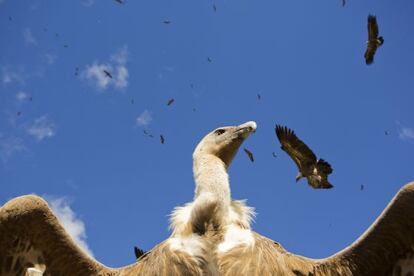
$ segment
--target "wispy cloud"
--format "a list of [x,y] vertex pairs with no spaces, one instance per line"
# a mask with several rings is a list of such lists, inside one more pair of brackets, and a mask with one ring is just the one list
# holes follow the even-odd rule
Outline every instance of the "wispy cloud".
[[399,135],[400,139],[405,140],[413,140],[414,142],[414,128],[405,127],[401,127],[399,130]]
[[91,7],[95,2],[94,0],[84,0],[82,3],[83,5],[87,7]]
[[3,137],[1,133],[0,136],[0,157],[3,163],[7,162],[14,154],[26,150],[26,147],[25,147],[22,139],[17,137]]
[[[96,87],[99,91],[103,91],[112,86],[116,89],[125,89],[128,85],[128,79],[129,73],[126,65],[128,58],[128,48],[124,46],[114,54],[110,58],[109,62],[102,63],[98,62],[95,62],[91,65],[87,65],[85,69],[81,74],[82,78],[86,80]],[[109,77],[108,72],[110,75]]]
[[26,44],[31,45],[37,45],[37,41],[33,35],[30,29],[31,28],[27,28],[23,30],[23,36]]
[[86,232],[85,225],[83,221],[77,217],[76,213],[72,209],[66,197],[56,198],[50,198],[46,197],[46,200],[49,202],[50,206],[60,222],[68,233],[77,244],[87,253],[91,256],[94,256],[88,245],[86,241],[87,237]]
[[53,122],[45,115],[35,119],[33,123],[27,127],[27,133],[35,138],[37,139],[35,140],[41,141],[46,138],[49,138],[54,136],[56,131],[56,128]]
[[146,126],[150,124],[153,119],[149,111],[148,110],[144,110],[136,119],[136,124],[139,126]]
[[44,61],[44,62],[50,65],[54,64],[57,58],[57,56],[49,53],[45,53],[45,55],[44,53],[42,57]]
[[22,91],[20,91],[16,93],[16,99],[19,101],[23,101],[28,98],[28,94]]
[[10,84],[14,82],[16,82],[20,84],[24,84],[25,82],[25,74],[20,70],[16,71],[6,67],[2,67],[1,72],[2,70],[1,79],[3,84]]

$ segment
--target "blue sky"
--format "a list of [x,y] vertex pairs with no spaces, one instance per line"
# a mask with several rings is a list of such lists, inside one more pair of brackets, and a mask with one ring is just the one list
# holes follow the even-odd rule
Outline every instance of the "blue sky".
[[[44,1],[0,0],[0,31],[2,35],[0,62],[0,205],[15,196],[32,193],[46,196],[67,226],[93,253],[98,260],[109,266],[121,266],[134,261],[133,246],[137,245],[146,250],[168,237],[168,215],[174,207],[192,200],[194,185],[192,177],[192,151],[200,139],[210,130],[220,126],[239,124],[249,120],[257,121],[258,131],[243,144],[254,153],[256,161],[252,164],[241,150],[230,168],[232,193],[235,199],[248,199],[248,204],[255,207],[258,214],[253,229],[277,241],[294,253],[316,258],[329,256],[353,242],[376,218],[402,185],[413,180],[414,144],[413,88],[414,40],[412,28],[413,3],[409,0],[397,1],[348,1],[344,9],[339,1],[251,1],[245,0],[189,1],[125,1],[124,6],[110,0]],[[328,191],[313,190],[303,181],[295,184],[296,166],[280,148],[273,129],[276,123],[289,126],[321,157],[330,162],[335,170],[330,179],[336,188]],[[363,57],[367,38],[366,18],[369,13],[376,14],[385,43],[378,51],[373,66],[366,66]],[[102,70],[111,71],[113,79],[103,76]],[[167,139],[163,146],[159,141],[160,133]],[[171,97],[176,100],[170,107],[166,104]],[[144,129],[155,138],[143,135]]]

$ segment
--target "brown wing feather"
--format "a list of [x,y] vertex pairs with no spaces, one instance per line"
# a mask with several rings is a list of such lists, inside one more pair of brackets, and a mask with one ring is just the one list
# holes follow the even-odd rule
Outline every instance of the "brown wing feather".
[[175,276],[186,275],[202,275],[205,269],[206,261],[200,258],[196,259],[183,252],[171,250],[167,242],[163,242],[142,256],[137,263],[122,268],[114,269],[107,267],[88,256],[75,244],[65,231],[45,201],[37,196],[30,195],[12,199],[0,208],[0,275],[25,275],[26,269],[38,265],[46,267],[44,274],[46,276],[52,275],[71,276],[75,275],[90,276],[104,275],[109,276],[122,275],[126,276],[139,275]]
[[[8,273],[12,271],[26,271],[26,269],[35,265],[46,265],[45,275],[97,275],[101,273],[110,273],[116,271],[106,267],[89,257],[80,249],[75,244],[65,231],[51,211],[46,202],[37,196],[26,196],[13,199],[0,208],[0,275],[9,275]],[[23,274],[15,273],[15,275],[25,275]],[[5,265],[11,261],[11,265]]]
[[377,22],[376,17],[377,16],[369,15],[368,16],[368,40],[371,41],[375,41],[378,37],[379,31]]
[[[328,271],[347,271],[343,275],[390,275],[393,270],[405,270],[403,263],[401,259],[413,257],[412,253],[414,248],[414,182],[403,187],[388,205],[387,207],[377,219],[361,237],[350,246],[331,257],[321,261],[316,270],[317,274],[326,275]],[[414,270],[414,261],[410,264],[406,263],[412,271]]]
[[267,238],[256,233],[254,233],[255,244],[249,247],[242,245],[234,248],[227,252],[218,255],[217,258],[219,270],[219,275],[239,276],[240,275],[258,276],[269,275],[299,275],[294,272],[302,272],[306,275],[313,270],[313,263],[308,261],[308,259],[288,253],[282,246]]
[[281,148],[294,160],[300,171],[304,170],[308,166],[316,163],[316,156],[308,146],[295,135],[294,131],[290,129],[285,126],[276,125],[275,131],[278,138],[282,146]]
[[366,51],[364,55],[366,63],[368,65],[373,63],[375,54],[378,46],[376,42],[373,42],[369,41],[367,45],[367,47]]

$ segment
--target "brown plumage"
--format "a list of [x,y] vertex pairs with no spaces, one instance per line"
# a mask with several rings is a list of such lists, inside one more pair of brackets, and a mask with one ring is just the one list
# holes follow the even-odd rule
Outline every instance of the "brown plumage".
[[276,124],[275,133],[281,144],[281,148],[291,157],[296,164],[299,170],[299,173],[296,178],[298,182],[302,177],[306,177],[310,186],[316,189],[328,189],[333,187],[331,183],[327,180],[329,174],[331,174],[333,170],[328,162],[322,159],[318,160],[316,156],[308,146],[296,136],[293,130],[283,126],[277,125]]
[[244,147],[244,151],[252,163],[253,161],[254,163],[254,158],[253,153],[249,150],[245,148]]
[[193,258],[185,252],[172,250],[166,240],[142,256],[139,261],[131,265],[114,269],[105,266],[83,252],[68,235],[44,200],[37,196],[29,195],[12,199],[0,208],[0,275],[25,275],[27,268],[34,267],[44,272],[44,275],[58,275],[67,276],[80,275],[84,276],[119,275],[127,276],[144,275],[160,275],[167,276],[172,275],[176,276],[187,275],[206,275],[206,260],[199,258]]
[[379,34],[378,26],[376,18],[376,16],[370,15],[368,17],[368,35],[367,48],[364,55],[365,59],[367,65],[372,64],[374,60],[374,56],[378,47],[382,45],[384,42],[384,40],[382,36],[378,36]]

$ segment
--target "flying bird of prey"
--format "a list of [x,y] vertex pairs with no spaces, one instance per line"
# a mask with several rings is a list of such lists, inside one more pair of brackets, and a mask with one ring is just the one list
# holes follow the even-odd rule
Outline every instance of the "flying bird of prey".
[[160,135],[160,140],[161,144],[164,144],[165,143],[165,139],[163,135]]
[[170,24],[172,22],[169,20],[164,20],[163,23],[166,24]]
[[370,15],[368,15],[368,36],[367,47],[366,51],[364,55],[365,59],[367,65],[372,64],[374,60],[374,56],[378,47],[382,45],[384,42],[384,40],[382,36],[378,36],[379,34],[378,26],[376,18],[376,16]]
[[173,98],[171,99],[167,102],[167,106],[170,106],[175,100]]
[[322,159],[317,159],[316,155],[312,151],[308,146],[295,135],[294,131],[284,126],[276,125],[275,132],[281,144],[281,149],[285,151],[294,161],[299,169],[299,173],[296,178],[297,183],[301,178],[306,177],[309,185],[316,189],[329,189],[334,186],[328,181],[328,175],[332,173],[333,169],[331,168],[330,164]]
[[134,251],[136,258],[137,259],[138,259],[143,255],[146,253],[141,249],[135,246],[134,247]]
[[254,157],[252,152],[245,148],[244,149],[244,150],[251,162],[254,162]]
[[112,79],[113,78],[110,72],[106,70],[103,70],[103,71],[107,77],[111,78]]

